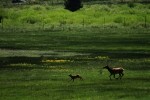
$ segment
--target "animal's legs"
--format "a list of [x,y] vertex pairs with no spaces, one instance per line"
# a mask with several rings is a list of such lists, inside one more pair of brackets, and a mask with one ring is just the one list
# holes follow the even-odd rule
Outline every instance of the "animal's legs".
[[115,75],[114,73],[114,77],[115,79]]
[[83,80],[82,76],[81,78],[80,76],[80,80]]
[[124,75],[124,73],[122,73],[122,78]]
[[110,81],[111,79],[111,75],[113,74],[110,74],[109,78],[110,76]]
[[119,74],[119,78],[121,79],[122,78],[122,74],[120,72]]
[[121,79],[124,75],[123,72],[122,74],[121,72]]

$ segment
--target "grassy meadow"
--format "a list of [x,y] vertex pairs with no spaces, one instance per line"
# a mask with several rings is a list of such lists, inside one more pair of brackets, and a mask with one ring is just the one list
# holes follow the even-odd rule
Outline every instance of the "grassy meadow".
[[[67,32],[27,32],[23,33],[17,32],[13,33],[9,32],[1,33],[0,36],[1,45],[0,53],[1,57],[0,59],[1,63],[0,76],[0,89],[1,87],[0,95],[0,99],[5,100],[40,100],[42,99],[47,100],[51,99],[56,100],[94,100],[104,99],[115,100],[148,100],[150,97],[149,93],[150,91],[150,83],[149,79],[150,75],[150,50],[149,45],[150,41],[149,30],[145,29],[141,30],[134,29],[134,30],[121,29],[117,30],[111,29],[106,29],[101,32],[77,32],[73,31]],[[107,70],[102,69],[107,63],[108,60],[110,66],[122,66],[125,70],[125,75],[122,80],[109,80],[109,74]],[[74,82],[70,81],[69,74],[80,74],[84,79],[83,81],[77,80]]]
[[[95,4],[93,5],[85,5],[83,8],[76,12],[70,12],[63,9],[63,6],[58,5],[54,6],[42,5],[21,5],[3,8],[2,12],[5,16],[3,26],[0,30],[0,100],[105,100],[150,100],[150,30],[149,26],[150,20],[150,5],[137,4],[132,8],[128,7],[128,4],[119,5],[101,5]],[[113,67],[117,66],[125,68],[122,80],[117,80],[115,79],[109,80],[109,72],[105,69],[102,68],[108,64]],[[83,77],[83,81],[78,79],[73,82],[70,80],[69,73],[74,75],[79,74]],[[146,23],[144,22],[146,17]]]
[[134,3],[132,7],[128,4],[102,4],[84,5],[84,7],[79,10],[75,12],[71,12],[63,8],[65,7],[61,5],[50,6],[50,5],[16,5],[8,7],[0,7],[0,16],[4,16],[3,25],[2,27],[3,31],[37,31],[42,30],[53,31],[64,30],[68,31],[73,30],[89,30],[94,29],[98,30],[100,28],[122,28],[126,27],[131,28],[149,28],[150,26],[150,5],[148,4],[144,4]]

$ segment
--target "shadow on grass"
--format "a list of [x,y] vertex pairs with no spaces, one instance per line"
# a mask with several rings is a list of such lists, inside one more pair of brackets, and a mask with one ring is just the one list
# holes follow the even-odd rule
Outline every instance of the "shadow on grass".
[[13,64],[41,64],[41,57],[27,57],[21,56],[23,57],[1,57],[0,60],[0,68],[4,68],[17,69],[33,69],[37,67],[35,66],[31,67],[25,66],[21,67],[23,66],[13,66],[13,67],[8,65]]
[[104,56],[109,56],[111,58],[118,59],[122,58],[120,59],[124,58],[128,58],[130,59],[137,58],[135,59],[140,58],[149,58],[150,57],[150,53],[147,53],[143,51],[140,52],[136,51],[104,51],[98,52],[100,51],[94,51],[94,50],[90,52],[91,54],[91,56],[95,56],[99,55]]
[[15,56],[17,57],[1,57],[0,60],[1,64],[5,64],[3,65],[14,63],[27,63],[36,64],[40,63],[41,59],[41,57],[24,57],[26,56],[19,57]]

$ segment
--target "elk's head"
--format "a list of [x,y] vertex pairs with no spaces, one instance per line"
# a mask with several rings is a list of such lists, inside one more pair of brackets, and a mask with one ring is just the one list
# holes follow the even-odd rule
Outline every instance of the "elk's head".
[[103,66],[103,69],[108,69],[109,67],[107,64],[104,68]]
[[73,76],[71,74],[68,76]]

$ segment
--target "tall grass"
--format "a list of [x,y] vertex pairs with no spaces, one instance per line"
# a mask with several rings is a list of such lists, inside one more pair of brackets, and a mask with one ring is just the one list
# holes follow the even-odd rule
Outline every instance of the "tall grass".
[[[150,20],[149,16],[150,12],[149,8],[149,4],[145,5],[141,4],[135,4],[135,7],[131,8],[126,4],[122,5],[110,5],[112,6],[106,5],[102,5],[97,4],[93,5],[85,5],[83,8],[76,12],[68,12],[70,11],[64,9],[64,7],[59,5],[53,6],[35,5],[29,6],[31,5],[22,5],[18,7],[4,8],[7,14],[6,18],[4,20],[4,28],[7,29],[14,26],[19,29],[25,30],[37,30],[41,29],[41,30],[45,29],[49,29],[53,26],[58,29],[62,29],[62,25],[65,29],[68,27],[73,29],[73,27],[83,28],[83,24],[84,26],[85,27],[89,27],[93,26],[98,27],[103,27],[103,25],[113,25],[111,26],[118,24],[117,26],[131,27],[140,25],[140,23],[144,23],[145,19],[144,19],[146,15],[147,17],[147,21],[146,19],[147,27],[149,27]],[[31,27],[32,25],[32,29],[28,29]],[[66,23],[61,23],[64,22]]]

